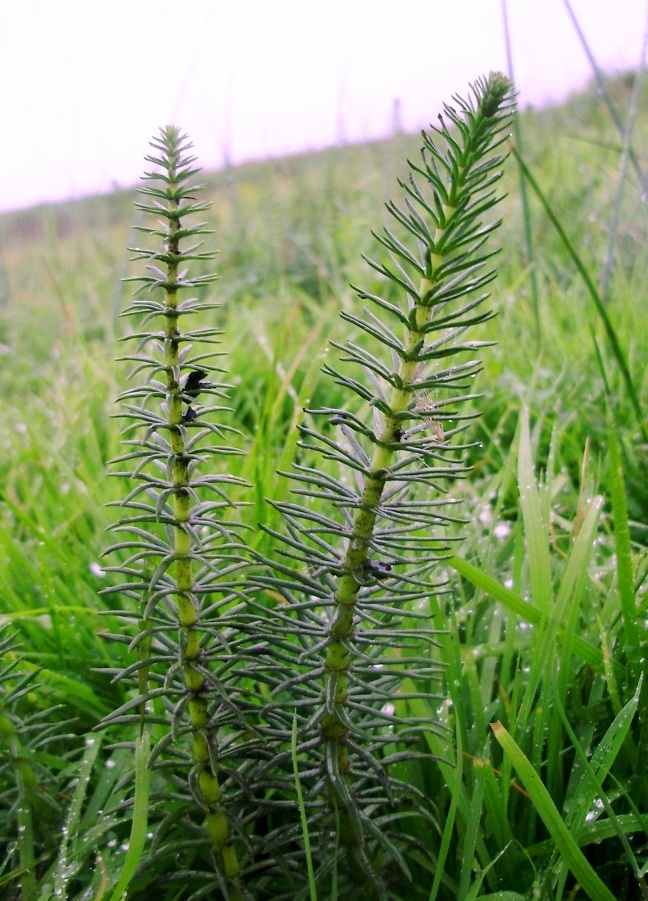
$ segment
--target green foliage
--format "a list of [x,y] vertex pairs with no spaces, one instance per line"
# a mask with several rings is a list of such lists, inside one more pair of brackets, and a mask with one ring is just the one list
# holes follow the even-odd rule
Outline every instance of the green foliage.
[[[120,864],[113,859],[113,849],[126,834],[119,808],[124,802],[124,792],[120,784],[132,770],[131,754],[117,752],[101,758],[102,736],[89,736],[82,742],[72,731],[74,723],[61,720],[59,709],[39,707],[40,686],[34,672],[24,671],[25,661],[18,654],[15,640],[5,625],[0,638],[0,781],[3,816],[1,822],[0,845],[2,849],[0,884],[3,898],[34,901],[83,896],[101,897],[109,878],[108,874]],[[102,771],[96,772],[99,761],[104,764]]]
[[[498,342],[484,356],[482,418],[473,420],[472,401],[458,405],[451,424],[437,401],[474,393],[410,390],[399,442],[378,444],[393,401],[399,347],[408,328],[396,312],[407,290],[383,271],[361,266],[368,222],[381,222],[380,201],[398,175],[416,208],[402,161],[417,149],[412,137],[235,169],[208,178],[203,197],[216,201],[208,222],[219,229],[222,309],[178,317],[182,333],[221,326],[227,335],[230,414],[223,407],[216,345],[196,341],[175,372],[181,418],[191,405],[197,420],[179,424],[191,443],[192,516],[210,501],[206,475],[226,479],[220,505],[195,537],[190,572],[206,590],[195,592],[200,666],[209,677],[211,756],[245,891],[256,897],[351,897],[372,891],[336,836],[346,811],[328,784],[339,761],[321,740],[322,686],[337,681],[326,669],[327,629],[342,579],[353,520],[340,512],[365,482],[375,447],[394,453],[385,469],[417,453],[450,474],[435,480],[445,496],[418,483],[405,495],[453,504],[420,510],[446,519],[402,537],[376,528],[354,604],[358,628],[348,644],[354,666],[344,715],[354,724],[348,780],[338,782],[363,841],[358,855],[395,899],[420,893],[433,899],[570,899],[604,885],[623,901],[645,899],[648,844],[646,781],[646,481],[645,476],[646,330],[640,328],[645,279],[645,83],[626,75],[608,84],[618,129],[593,91],[572,98],[562,107],[520,114],[521,158],[537,187],[525,215],[509,173],[500,232],[499,279],[485,286],[500,317],[479,323],[481,340]],[[2,291],[0,426],[4,474],[0,497],[0,583],[3,622],[10,620],[21,650],[3,650],[3,709],[12,724],[1,745],[0,893],[8,898],[116,898],[127,884],[130,898],[224,897],[239,886],[219,884],[200,786],[178,622],[173,482],[166,470],[173,396],[164,349],[164,294],[155,275],[134,302],[149,319],[132,348],[136,373],[120,406],[129,444],[115,479],[103,479],[104,461],[121,453],[110,404],[122,375],[107,365],[123,301],[118,279],[149,262],[168,276],[168,224],[169,181],[146,179],[160,194],[146,199],[165,224],[149,233],[144,260],[124,259],[131,197],[123,194],[1,217]],[[389,231],[415,262],[392,249],[420,299],[423,257],[407,226],[411,213],[399,203],[405,223],[387,211]],[[98,565],[109,504],[134,492],[126,507],[109,508],[123,519],[108,571]],[[210,276],[210,260],[190,248],[203,234],[181,241],[194,279]],[[327,474],[317,497],[290,494],[310,487],[294,475]],[[245,532],[256,565],[245,567],[239,520],[266,527]],[[395,606],[389,599],[436,583],[444,589]],[[191,370],[209,391],[181,400]],[[178,294],[207,305],[209,281]],[[33,777],[29,806],[19,805],[25,763]],[[533,297],[524,234],[531,234],[537,295]],[[80,754],[80,737],[112,715],[108,736],[94,732]],[[423,163],[413,178],[426,197],[432,189]],[[374,674],[359,651],[389,658]],[[145,591],[158,578],[147,629]],[[511,738],[504,748],[490,726],[498,721]],[[329,362],[328,339],[348,360]],[[406,281],[392,261],[375,263]],[[359,305],[347,284],[365,285]],[[342,484],[343,506],[329,503]],[[405,656],[388,657],[398,640]],[[439,369],[465,362],[448,356]]]
[[[204,444],[210,434],[226,440],[228,430],[209,418],[223,407],[199,405],[203,395],[221,396],[224,387],[212,381],[215,328],[183,325],[186,317],[214,309],[200,292],[215,279],[210,273],[189,278],[188,267],[212,258],[199,247],[206,227],[186,224],[189,216],[202,211],[185,138],[169,127],[156,139],[141,212],[161,216],[161,227],[137,226],[161,248],[134,249],[136,259],[148,263],[135,299],[124,315],[136,318],[135,350],[121,359],[133,364],[131,387],[120,395],[128,451],[114,462],[129,467],[116,473],[135,483],[118,506],[128,512],[111,527],[122,539],[108,550],[128,556],[107,570],[121,575],[121,582],[106,590],[134,601],[138,632],[129,640],[138,662],[114,673],[117,680],[137,676],[137,694],[104,719],[103,726],[138,725],[153,743],[150,759],[158,775],[177,776],[188,736],[193,760],[187,783],[203,816],[220,886],[229,898],[245,897],[248,867],[262,867],[265,874],[252,890],[293,897],[302,880],[301,848],[289,810],[294,791],[290,760],[297,761],[305,833],[313,838],[312,878],[319,890],[392,895],[387,883],[412,878],[405,850],[408,844],[425,851],[419,835],[404,824],[414,812],[433,823],[432,811],[407,778],[407,762],[420,760],[419,735],[433,726],[402,714],[405,699],[428,697],[429,689],[405,687],[415,680],[426,684],[438,674],[428,660],[433,633],[420,627],[429,616],[422,606],[435,586],[428,576],[446,547],[434,530],[457,519],[442,510],[442,483],[464,476],[463,446],[451,442],[474,414],[461,412],[480,363],[463,359],[481,345],[459,339],[467,329],[490,318],[478,310],[493,274],[484,244],[497,223],[483,223],[494,203],[502,158],[490,153],[501,141],[508,122],[510,83],[496,74],[476,84],[472,101],[445,108],[445,120],[425,138],[421,164],[411,163],[404,210],[392,203],[387,208],[408,237],[403,241],[389,228],[378,238],[395,265],[371,264],[402,295],[398,304],[371,292],[357,291],[377,311],[342,315],[379,346],[383,361],[355,341],[343,345],[344,360],[364,369],[361,379],[324,367],[348,395],[354,394],[374,412],[367,424],[349,407],[316,409],[341,431],[342,441],[301,426],[300,454],[319,452],[359,478],[357,492],[322,466],[297,464],[291,479],[325,511],[317,513],[288,501],[272,501],[289,533],[263,528],[283,546],[272,559],[256,556],[271,572],[246,579],[260,591],[245,595],[236,573],[244,562],[225,486],[241,480],[204,471],[213,458],[235,452],[232,446]],[[112,614],[131,622],[135,611],[126,605]],[[149,808],[156,815],[156,789]]]
[[[231,777],[238,771],[249,729],[236,692],[221,684],[222,674],[238,664],[236,623],[241,604],[235,576],[242,563],[227,488],[241,482],[231,475],[205,471],[207,462],[236,453],[228,444],[209,444],[207,440],[224,441],[232,426],[214,423],[209,415],[226,413],[219,399],[226,395],[215,363],[219,329],[184,323],[216,307],[203,297],[203,289],[215,281],[213,273],[188,277],[189,265],[213,259],[214,253],[201,251],[201,237],[210,233],[203,224],[189,224],[187,219],[209,207],[196,199],[195,170],[186,137],[170,126],[151,144],[156,154],[146,158],[157,169],[146,174],[140,211],[158,216],[158,227],[137,226],[158,248],[132,248],[136,260],[147,262],[147,275],[132,277],[140,285],[133,302],[123,315],[136,318],[138,330],[126,338],[136,349],[121,358],[134,365],[129,378],[135,384],[119,396],[128,452],[112,462],[128,467],[116,473],[136,484],[117,505],[128,513],[110,527],[122,538],[105,553],[127,552],[127,558],[107,569],[120,575],[122,582],[106,590],[134,600],[138,632],[129,640],[138,662],[115,674],[118,679],[136,676],[137,695],[103,719],[105,727],[139,722],[142,735],[150,728],[153,745],[148,762],[175,778],[186,767],[188,788],[205,817],[210,850],[225,891],[231,899],[241,898],[240,865],[234,839],[238,815],[232,811],[230,793],[240,794],[241,788]],[[178,829],[178,809],[164,815],[159,829],[165,830],[169,817]],[[134,611],[127,608],[114,614],[131,623]],[[202,404],[205,397],[218,403]]]
[[[402,238],[389,228],[376,237],[392,263],[368,262],[385,282],[382,294],[356,289],[364,305],[361,315],[344,310],[341,317],[359,331],[359,338],[335,345],[343,354],[344,370],[327,365],[323,369],[357,403],[306,411],[325,424],[302,426],[299,445],[305,462],[296,463],[289,474],[295,495],[309,500],[308,506],[291,500],[275,502],[287,532],[269,530],[279,543],[274,558],[265,561],[271,572],[255,581],[287,606],[274,612],[266,630],[270,662],[259,677],[269,685],[272,737],[287,748],[272,761],[273,768],[288,758],[293,717],[297,716],[297,752],[310,834],[319,837],[315,852],[317,884],[328,894],[335,879],[343,894],[359,892],[397,897],[403,882],[412,878],[404,847],[420,845],[420,828],[435,828],[431,809],[407,777],[408,763],[420,759],[419,734],[437,728],[433,722],[403,715],[406,700],[427,697],[438,674],[429,654],[436,635],[427,627],[429,594],[443,589],[430,576],[447,549],[437,530],[457,519],[443,497],[446,483],[465,475],[464,445],[451,442],[475,414],[461,410],[473,397],[472,382],[481,365],[470,357],[482,343],[463,339],[465,331],[491,317],[478,309],[487,296],[483,289],[494,276],[485,242],[498,223],[482,220],[498,200],[493,186],[501,174],[501,157],[490,153],[501,141],[509,121],[509,82],[500,75],[476,83],[472,100],[447,107],[438,127],[425,134],[421,163],[410,163],[411,179],[401,182],[406,206],[387,205]],[[418,812],[428,827],[409,826],[408,819]],[[290,861],[299,860],[299,848],[290,848]],[[286,769],[287,794],[293,775]],[[293,826],[283,827],[292,838]]]
[[[614,887],[625,870],[625,891],[619,897],[634,897],[628,878],[634,870],[637,888],[644,888],[627,841],[636,849],[645,825],[637,810],[645,809],[645,800],[633,805],[629,786],[636,792],[641,781],[643,728],[637,714],[643,679],[633,662],[635,654],[625,640],[623,620],[612,612],[619,604],[618,586],[599,571],[594,577],[591,564],[604,500],[584,484],[573,522],[557,516],[550,499],[557,491],[561,476],[551,465],[542,483],[536,477],[527,414],[522,414],[518,446],[511,451],[516,462],[521,518],[514,531],[518,564],[513,566],[513,586],[507,589],[488,575],[489,564],[480,557],[478,568],[455,556],[449,563],[474,587],[465,601],[473,613],[466,644],[480,649],[477,664],[471,664],[465,682],[452,682],[465,699],[451,693],[458,724],[465,729],[474,720],[473,732],[464,732],[463,747],[478,768],[474,778],[477,783],[483,766],[491,773],[478,803],[485,827],[477,854],[484,868],[505,845],[506,852],[485,877],[493,888],[501,881],[511,886],[514,871],[523,872],[543,898],[561,897],[570,884],[570,868],[593,897],[610,897],[593,872]],[[451,634],[444,652],[450,676],[465,655],[458,638]],[[499,614],[483,625],[479,612],[484,592],[498,602]],[[507,756],[498,759],[491,749],[489,723]],[[544,824],[555,841],[538,840]],[[623,862],[614,854],[620,840]],[[517,834],[510,829],[510,821],[520,824]],[[511,763],[519,775],[521,785],[514,779]],[[578,840],[564,842],[565,832]],[[606,636],[601,631],[603,622],[608,623]],[[632,627],[640,626],[635,612]],[[602,788],[609,776],[611,788]],[[552,555],[552,545],[561,551]]]

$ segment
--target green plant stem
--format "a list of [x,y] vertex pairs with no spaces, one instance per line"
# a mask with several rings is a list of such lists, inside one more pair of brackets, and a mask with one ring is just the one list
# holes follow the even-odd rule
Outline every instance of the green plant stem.
[[[388,468],[395,455],[393,448],[401,421],[399,415],[405,412],[411,401],[413,384],[419,363],[417,356],[424,344],[425,337],[424,328],[433,314],[431,307],[418,305],[416,309],[416,322],[419,328],[407,330],[406,339],[407,356],[400,360],[399,381],[403,388],[393,387],[389,403],[391,415],[381,414],[382,430],[371,460],[370,472],[365,481],[360,507],[354,518],[353,528],[344,560],[344,573],[339,580],[334,613],[331,620],[326,658],[326,670],[329,680],[334,678],[334,706],[323,719],[322,734],[324,741],[336,743],[337,770],[342,776],[346,776],[349,764],[347,747],[339,741],[347,735],[348,728],[338,709],[344,706],[347,698],[348,674],[351,663],[349,644],[354,628],[354,610],[362,583],[362,574],[367,567],[369,550],[379,508],[389,473]],[[418,297],[423,298],[431,287],[433,276],[431,272],[429,278],[422,279]],[[432,254],[431,266],[439,266],[443,258]],[[346,806],[345,792],[337,792],[336,807],[338,799]],[[342,821],[343,835],[349,831],[350,826]],[[441,238],[440,230],[436,230],[435,241]]]
[[[347,809],[348,750],[343,741],[348,732],[347,719],[341,712],[347,701],[348,673],[352,663],[350,646],[354,628],[354,610],[369,560],[369,552],[381,500],[388,480],[393,477],[389,469],[398,448],[398,433],[414,397],[419,366],[425,363],[426,337],[429,325],[435,314],[434,288],[446,278],[444,264],[449,256],[443,249],[448,232],[452,233],[456,217],[461,215],[470,201],[470,178],[472,169],[483,150],[482,144],[489,118],[496,114],[510,83],[502,79],[482,101],[471,132],[451,174],[450,182],[436,208],[437,226],[432,234],[428,232],[428,241],[423,256],[422,275],[405,331],[404,348],[400,355],[399,370],[392,386],[388,403],[389,413],[381,412],[381,430],[375,445],[344,558],[344,573],[339,579],[333,615],[330,624],[325,666],[327,684],[325,695],[328,700],[328,708],[322,724],[322,738],[335,748],[328,756],[336,757],[332,782],[334,807],[339,802]],[[360,843],[359,824],[355,820],[354,839]],[[343,836],[349,834],[348,824],[343,823]]]
[[236,850],[232,842],[231,830],[218,777],[212,765],[211,742],[205,676],[197,664],[201,654],[201,637],[199,608],[193,592],[194,578],[192,569],[191,538],[188,528],[192,506],[189,471],[190,458],[186,451],[185,436],[182,426],[182,402],[180,386],[176,375],[179,371],[182,336],[178,328],[178,299],[180,286],[178,276],[182,211],[174,190],[178,185],[171,167],[169,174],[168,236],[165,332],[165,364],[167,376],[169,439],[172,455],[172,473],[174,524],[175,596],[177,607],[184,682],[189,695],[188,714],[191,728],[192,750],[198,773],[198,786],[206,811],[207,829],[214,854],[222,864],[223,874],[230,888],[230,898],[234,901],[244,898],[238,886],[240,867]]

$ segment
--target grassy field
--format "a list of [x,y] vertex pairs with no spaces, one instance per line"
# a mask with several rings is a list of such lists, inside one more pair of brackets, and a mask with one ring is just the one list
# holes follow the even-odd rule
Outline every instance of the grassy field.
[[[644,188],[596,91],[574,96],[561,107],[521,113],[519,150],[576,253],[583,272],[528,184],[533,261],[529,261],[518,167],[512,157],[506,166],[498,271],[489,304],[497,313],[478,336],[497,343],[482,350],[480,417],[471,427],[470,474],[451,489],[464,506],[453,557],[441,567],[449,591],[430,598],[429,616],[441,633],[435,654],[445,673],[432,698],[399,702],[446,728],[425,737],[439,764],[414,766],[407,775],[434,805],[437,828],[421,837],[436,865],[412,861],[421,898],[470,900],[648,898],[648,728],[646,716],[648,473],[646,433],[648,333],[646,326],[648,191],[648,94],[643,89],[632,144],[644,173]],[[118,602],[99,593],[110,580],[101,557],[112,512],[105,504],[124,496],[122,480],[106,477],[107,461],[120,453],[114,399],[124,386],[126,368],[113,362],[126,326],[119,318],[131,290],[121,279],[137,273],[125,248],[138,244],[131,191],[0,216],[0,418],[3,476],[0,491],[0,619],[19,644],[21,674],[37,674],[22,694],[10,668],[18,651],[6,649],[0,714],[13,711],[26,726],[22,741],[41,788],[33,811],[57,826],[37,841],[39,879],[30,897],[111,897],[106,885],[121,866],[122,827],[97,815],[133,768],[117,734],[87,742],[96,723],[129,698],[130,685],[111,681],[102,670],[130,664],[128,644],[102,638],[123,628],[108,611]],[[205,175],[220,278],[209,295],[218,302],[239,457],[227,458],[232,473],[253,485],[236,496],[249,503],[250,543],[261,554],[273,556],[274,539],[257,524],[280,528],[276,512],[264,500],[285,500],[290,486],[276,473],[291,466],[304,407],[345,405],[343,390],[323,377],[321,368],[348,331],[338,314],[358,304],[350,284],[367,285],[370,276],[361,254],[375,255],[370,233],[384,222],[384,205],[420,144],[419,136],[396,134],[387,142],[339,148]],[[0,893],[19,898],[17,871],[31,864],[15,851],[25,805],[9,777],[16,750],[8,739],[3,751]],[[613,82],[610,95],[624,115],[630,107],[633,78]],[[52,707],[53,743],[41,743],[44,711]],[[66,811],[65,827],[86,838],[65,849],[60,810]],[[189,898],[178,884],[159,890],[165,898]],[[609,896],[587,875],[591,869],[608,888]],[[582,271],[598,294],[599,310]],[[77,787],[86,772],[85,795]]]

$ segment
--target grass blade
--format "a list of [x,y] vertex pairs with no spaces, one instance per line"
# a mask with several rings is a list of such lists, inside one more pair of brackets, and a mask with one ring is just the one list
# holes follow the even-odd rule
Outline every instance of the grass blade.
[[[473,584],[501,603],[510,611],[521,617],[527,622],[535,626],[548,625],[548,617],[535,607],[527,602],[513,591],[504,587],[493,578],[459,557],[453,556],[448,561],[448,565]],[[603,656],[600,650],[587,642],[578,635],[573,635],[571,639],[573,643],[573,650],[582,660],[598,670],[603,670]]]
[[615,897],[598,876],[585,857],[562,819],[549,794],[538,774],[517,744],[501,723],[497,722],[491,726],[496,739],[511,761],[534,805],[567,865],[578,880],[582,888],[591,901],[615,901]]
[[627,655],[629,660],[638,662],[640,653],[633,581],[631,539],[628,518],[627,500],[624,481],[623,467],[617,433],[617,426],[609,410],[607,429],[609,464],[609,490],[614,526],[614,535],[617,558],[617,579],[621,612],[623,620]]
[[150,736],[146,728],[136,741],[135,758],[135,789],[134,808],[130,839],[126,856],[120,876],[111,897],[111,901],[119,901],[126,897],[128,887],[141,859],[146,839],[148,823],[148,815],[150,780],[150,772],[148,768],[148,763],[150,751]]
[[298,808],[300,813],[300,817],[305,850],[308,875],[309,891],[311,901],[317,901],[317,891],[315,883],[315,879],[308,826],[308,819],[305,807],[298,765],[297,754],[297,715],[295,714],[293,721],[292,737],[291,744],[291,752]]
[[552,578],[549,551],[548,525],[546,511],[543,507],[541,493],[535,477],[531,445],[528,407],[524,407],[521,416],[520,443],[518,463],[518,480],[521,508],[526,539],[531,588],[531,597],[534,605],[546,616],[550,611]]
[[623,351],[613,325],[609,317],[599,293],[585,265],[579,256],[533,175],[517,150],[513,147],[512,152],[529,184],[541,203],[548,217],[558,233],[564,246],[575,265],[584,283],[602,321],[615,358],[625,384],[628,396],[635,412],[643,440],[648,444],[648,428],[645,423],[638,395]]
[[[568,0],[563,1],[573,24],[585,53],[594,73],[599,93],[608,108],[610,114],[620,136],[623,137],[625,131],[622,119],[611,97],[604,80],[603,74],[595,59],[583,32]],[[629,148],[630,159],[644,191],[648,185],[648,181],[644,174],[636,154],[633,149]]]
[[436,901],[437,896],[444,873],[445,863],[449,850],[455,824],[455,820],[463,783],[463,747],[460,724],[457,720],[455,729],[456,741],[456,764],[454,768],[454,780],[451,795],[451,801],[445,823],[436,866],[434,879],[428,901]]

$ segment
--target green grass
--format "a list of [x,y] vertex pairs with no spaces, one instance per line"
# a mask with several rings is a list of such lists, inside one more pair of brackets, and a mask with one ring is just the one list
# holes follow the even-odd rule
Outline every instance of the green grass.
[[[521,114],[524,160],[577,255],[578,263],[531,190],[530,201],[539,307],[536,318],[526,257],[518,174],[510,160],[499,240],[503,248],[490,304],[499,314],[479,337],[498,341],[483,353],[481,417],[473,427],[472,474],[453,491],[464,503],[463,539],[445,566],[449,591],[429,598],[429,615],[442,634],[436,654],[444,667],[443,699],[398,701],[448,727],[425,737],[439,764],[414,764],[406,774],[436,805],[439,834],[420,834],[440,866],[416,877],[430,899],[646,899],[648,851],[647,598],[648,466],[644,434],[648,394],[646,314],[648,211],[632,171],[620,196],[621,141],[599,97],[589,91],[560,107]],[[118,454],[119,422],[110,417],[126,371],[114,364],[126,291],[119,278],[132,273],[125,247],[134,244],[131,194],[123,193],[0,217],[0,443],[4,473],[0,490],[0,617],[21,641],[21,672],[38,674],[18,703],[23,719],[49,709],[62,731],[52,749],[32,752],[40,767],[50,765],[55,808],[66,811],[69,844],[43,844],[38,896],[105,897],[107,878],[133,862],[119,848],[129,835],[119,802],[135,772],[127,752],[100,742],[84,750],[83,739],[102,717],[129,699],[127,687],[111,683],[100,670],[132,663],[127,646],[101,638],[119,627],[107,610],[124,602],[98,594],[107,583],[100,556],[112,514],[104,505],[121,495],[118,480],[105,478],[106,461]],[[390,141],[253,165],[207,176],[222,280],[210,294],[224,303],[219,315],[241,456],[228,458],[232,474],[250,482],[248,521],[279,527],[265,499],[284,499],[289,487],[276,471],[289,468],[304,407],[345,403],[341,390],[324,382],[319,368],[346,331],[338,314],[355,303],[349,283],[368,283],[361,253],[370,251],[369,230],[383,220],[382,206],[420,141],[401,134]],[[614,341],[582,273],[598,291],[611,217],[621,195],[615,259],[602,308]],[[7,863],[15,831],[9,807],[0,814],[0,888],[19,898]],[[646,169],[648,95],[644,89],[634,130],[634,150]],[[632,86],[621,77],[612,86],[615,105],[627,110]],[[250,541],[271,557],[272,537],[256,529]],[[185,897],[177,887],[157,890],[165,899]],[[74,794],[74,773],[89,777]]]

